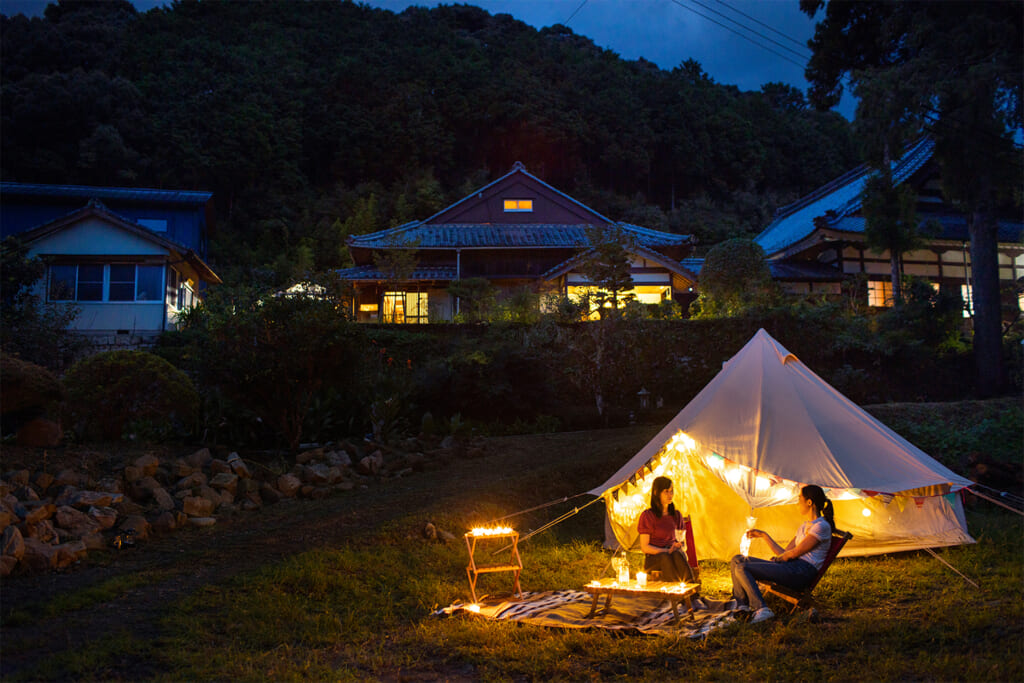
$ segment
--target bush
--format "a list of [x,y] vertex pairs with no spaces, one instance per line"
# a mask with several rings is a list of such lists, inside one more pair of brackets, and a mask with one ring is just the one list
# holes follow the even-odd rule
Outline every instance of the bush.
[[111,351],[94,355],[75,364],[66,375],[68,424],[80,439],[116,440],[131,435],[144,440],[161,440],[191,432],[194,427],[200,396],[189,377],[165,360],[151,353],[138,351]]
[[8,354],[0,353],[0,377],[2,377],[3,390],[0,411],[2,415],[2,426],[0,430],[3,434],[14,432],[25,422],[39,416],[54,413],[56,408],[64,398],[64,387],[53,373],[41,366]]

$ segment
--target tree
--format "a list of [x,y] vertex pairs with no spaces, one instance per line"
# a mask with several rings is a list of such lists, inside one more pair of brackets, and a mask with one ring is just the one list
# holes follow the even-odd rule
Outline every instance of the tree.
[[735,316],[766,303],[774,289],[764,250],[760,245],[750,239],[736,238],[718,244],[709,250],[699,277],[700,294],[698,299],[699,317],[716,317]]
[[901,255],[918,247],[922,241],[917,229],[916,192],[908,185],[894,185],[891,173],[885,169],[872,175],[865,184],[862,207],[866,222],[865,235],[868,246],[878,254],[888,250],[890,257],[891,279],[894,305],[899,306],[902,302],[901,271]]
[[[1022,100],[1024,76],[1020,55],[1024,52],[1024,16],[1019,2],[856,2],[831,0],[810,44],[814,53],[805,72],[812,85],[809,95],[813,104],[825,109],[839,101],[846,79],[859,99],[857,118],[869,118],[883,109],[890,120],[897,109],[902,120],[916,125],[892,127],[884,140],[893,149],[908,140],[908,133],[930,132],[936,139],[935,156],[942,172],[943,188],[948,198],[960,204],[968,220],[973,278],[974,346],[978,391],[983,397],[997,392],[1001,381],[1001,339],[996,210],[1000,200],[1021,192],[1020,151],[1013,138],[1024,126]],[[825,6],[824,0],[801,0],[801,9],[812,17]],[[899,92],[897,103],[888,95]]]
[[595,297],[602,319],[606,314],[613,318],[619,315],[620,293],[634,288],[631,273],[631,257],[630,250],[635,248],[634,240],[619,224],[600,228],[592,228],[587,231],[587,236],[591,249],[586,255],[580,268],[597,290]]

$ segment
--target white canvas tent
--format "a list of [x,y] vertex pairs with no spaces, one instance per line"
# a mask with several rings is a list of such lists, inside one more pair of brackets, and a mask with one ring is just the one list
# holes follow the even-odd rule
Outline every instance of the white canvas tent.
[[[818,483],[834,502],[837,526],[854,534],[842,555],[867,555],[975,542],[968,533],[958,491],[974,483],[956,474],[892,431],[821,379],[762,329],[728,362],[719,373],[676,417],[606,482],[588,493],[603,497],[606,504],[606,545],[633,548],[637,542],[636,523],[641,511],[648,506],[652,479],[660,474],[673,478],[676,508],[692,517],[699,558],[729,559],[736,552],[749,515],[757,517],[757,525],[785,545],[801,522],[795,504],[801,485]],[[767,549],[756,540],[750,554],[763,556]]]

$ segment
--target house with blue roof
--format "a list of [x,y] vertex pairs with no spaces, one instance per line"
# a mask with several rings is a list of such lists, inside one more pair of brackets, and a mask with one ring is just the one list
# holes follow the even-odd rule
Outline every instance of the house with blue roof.
[[[859,274],[867,280],[867,303],[872,306],[891,306],[893,298],[889,252],[874,253],[866,244],[862,199],[865,184],[872,171],[867,165],[862,165],[776,212],[775,219],[754,239],[766,252],[773,277],[791,294],[840,294],[840,282]],[[971,297],[971,268],[967,219],[943,196],[939,166],[933,158],[935,143],[931,137],[923,137],[906,148],[900,158],[892,162],[892,176],[896,185],[908,184],[916,191],[916,209],[925,245],[921,248],[901,255],[902,274],[925,278],[936,286],[959,292],[969,308]],[[998,261],[1000,282],[1017,286],[1024,275],[1024,224],[1019,207],[1006,207],[998,221]]]
[[[594,249],[589,237],[597,231],[611,230],[623,236],[631,259],[632,290],[627,292],[646,305],[672,299],[687,307],[694,294],[696,275],[679,262],[691,252],[694,240],[689,236],[663,232],[611,220],[527,172],[519,162],[509,172],[430,217],[390,229],[348,238],[347,245],[356,265],[338,272],[339,278],[354,285],[353,310],[357,320],[365,322],[418,323],[453,320],[459,314],[460,302],[447,291],[451,283],[481,277],[495,287],[501,297],[524,287],[538,293],[579,297],[595,288],[581,268]],[[413,264],[403,272],[388,272],[373,255],[394,252],[413,254]]]
[[47,271],[35,293],[44,301],[74,305],[79,312],[72,326],[99,348],[120,348],[150,344],[162,331],[174,328],[178,314],[196,303],[204,288],[221,280],[206,262],[210,227],[210,193],[147,189],[31,184],[4,182],[0,184],[0,228],[3,238],[14,237],[27,249],[28,256],[43,259]]

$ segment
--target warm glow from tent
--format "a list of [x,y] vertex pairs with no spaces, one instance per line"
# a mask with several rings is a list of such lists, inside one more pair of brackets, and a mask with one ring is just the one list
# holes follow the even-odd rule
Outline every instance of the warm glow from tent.
[[872,514],[871,510],[865,507],[862,511],[862,515],[865,517],[870,517]]

